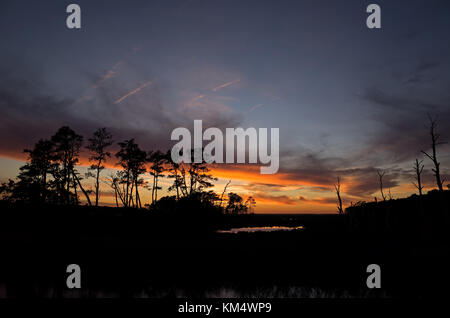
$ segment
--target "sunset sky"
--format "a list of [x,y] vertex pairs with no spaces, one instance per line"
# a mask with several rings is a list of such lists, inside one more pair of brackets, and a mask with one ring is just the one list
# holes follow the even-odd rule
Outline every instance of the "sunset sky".
[[[280,171],[274,175],[260,175],[258,165],[215,165],[212,173],[219,178],[214,189],[220,193],[229,179],[233,180],[227,190],[256,198],[258,213],[336,213],[336,201],[333,185],[339,175],[342,179],[344,204],[379,197],[377,169],[386,170],[385,183],[394,198],[414,194],[412,165],[415,158],[424,159],[420,151],[429,149],[427,113],[438,115],[438,130],[444,140],[450,141],[450,1],[316,1],[197,0],[139,1],[4,1],[0,2],[0,182],[15,177],[25,158],[22,149],[31,147],[40,138],[49,138],[61,126],[68,125],[87,139],[98,127],[107,127],[113,134],[115,142],[134,137],[144,150],[168,149],[174,144],[170,140],[172,129],[182,126],[193,130],[193,119],[202,119],[204,127],[280,128]],[[80,4],[82,14],[82,29],[73,31],[66,27],[66,6],[70,3]],[[380,4],[382,11],[382,29],[375,30],[366,28],[366,6],[371,3]],[[441,145],[438,154],[447,185],[450,181],[450,146]],[[430,161],[425,159],[424,179],[427,191],[434,187]],[[113,200],[110,189],[103,187],[102,204],[110,204]],[[170,181],[162,180],[164,195]],[[111,158],[108,167],[113,169],[116,159]],[[148,192],[143,199],[149,201]]]

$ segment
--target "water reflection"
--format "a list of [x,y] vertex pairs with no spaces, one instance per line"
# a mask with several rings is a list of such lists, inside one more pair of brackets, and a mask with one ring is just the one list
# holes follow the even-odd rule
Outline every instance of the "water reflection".
[[273,226],[269,227],[251,227],[233,228],[229,230],[220,230],[216,232],[219,233],[228,233],[235,234],[243,232],[247,233],[262,232],[288,231],[299,230],[303,229],[303,226],[292,227],[280,226]]

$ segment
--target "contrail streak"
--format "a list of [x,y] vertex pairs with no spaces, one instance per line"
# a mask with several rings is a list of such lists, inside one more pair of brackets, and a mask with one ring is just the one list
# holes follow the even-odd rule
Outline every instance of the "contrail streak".
[[252,108],[251,106],[251,109],[248,111],[251,112],[263,106],[263,104],[258,104],[256,106],[255,104]]
[[121,103],[124,100],[130,96],[135,94],[150,84],[151,84],[152,81],[150,81],[143,84],[134,90],[128,93],[115,101],[114,103],[117,104]]
[[103,75],[101,79],[96,82],[93,86],[93,88],[97,88],[99,87],[105,82],[115,76],[118,68],[123,63],[122,61],[118,61],[117,63],[113,65],[111,69],[107,71],[107,73]]
[[195,97],[190,101],[192,102],[196,101],[205,97],[205,95],[199,95]]
[[216,87],[212,89],[215,92],[221,89],[229,86],[234,84],[241,81],[239,80],[241,79],[237,79],[232,81],[231,81]]

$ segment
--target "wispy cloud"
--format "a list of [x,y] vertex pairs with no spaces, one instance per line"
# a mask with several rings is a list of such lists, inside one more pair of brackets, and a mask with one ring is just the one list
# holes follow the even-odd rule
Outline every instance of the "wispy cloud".
[[303,196],[299,196],[298,199],[300,201],[304,203],[316,204],[329,205],[335,205],[337,201],[337,199],[333,197],[325,197],[310,199],[312,198],[307,198]]
[[137,88],[131,91],[118,99],[113,103],[118,104],[120,103],[129,97],[137,93],[141,90],[146,87],[152,83],[152,81],[148,81]]
[[292,198],[286,195],[272,195],[265,193],[258,193],[253,195],[253,197],[259,201],[267,203],[272,203],[286,205],[296,205],[298,201],[298,200]]

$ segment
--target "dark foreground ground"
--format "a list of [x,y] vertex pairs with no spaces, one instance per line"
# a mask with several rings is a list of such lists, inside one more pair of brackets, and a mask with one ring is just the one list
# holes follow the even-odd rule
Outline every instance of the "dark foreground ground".
[[[438,237],[429,237],[419,228],[406,235],[389,233],[373,233],[350,230],[348,217],[336,215],[250,215],[207,219],[182,215],[155,215],[149,212],[107,208],[4,206],[0,214],[0,297],[395,297],[440,297],[449,295],[447,288],[450,282],[448,242]],[[304,226],[303,230],[287,232],[219,234],[215,230],[246,226],[271,226],[275,225]],[[66,286],[66,266],[73,263],[81,265],[82,285],[81,290],[68,290]],[[382,289],[371,290],[366,287],[366,269],[368,264],[380,264]]]

